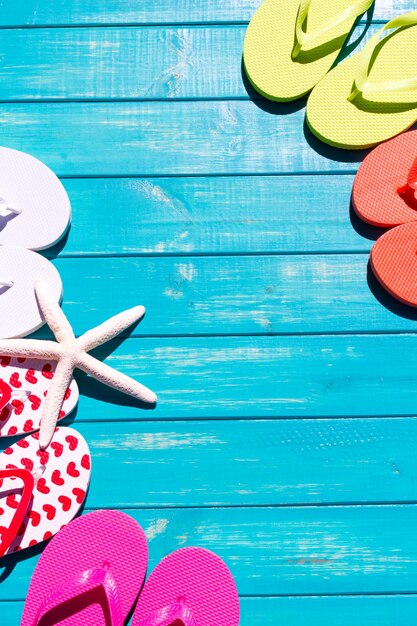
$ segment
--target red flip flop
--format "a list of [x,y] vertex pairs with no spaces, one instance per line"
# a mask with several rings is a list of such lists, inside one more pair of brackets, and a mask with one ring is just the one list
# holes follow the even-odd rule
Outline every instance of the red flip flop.
[[371,250],[370,262],[373,272],[380,283],[393,297],[410,306],[417,307],[417,131],[411,131],[380,145],[365,158],[359,169],[353,185],[352,202],[355,211],[362,220],[370,224],[391,229],[380,237]]

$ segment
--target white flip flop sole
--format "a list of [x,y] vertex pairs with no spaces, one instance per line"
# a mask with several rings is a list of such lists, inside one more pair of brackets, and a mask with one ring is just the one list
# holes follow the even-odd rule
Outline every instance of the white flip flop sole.
[[0,147],[0,244],[5,245],[19,246],[33,250],[41,250],[54,245],[65,233],[69,225],[71,217],[71,208],[68,196],[63,186],[57,177],[45,164],[28,154],[8,148]]
[[34,287],[36,281],[41,280],[48,285],[57,302],[60,302],[62,295],[62,283],[58,272],[52,263],[37,253],[25,249],[6,246],[0,246],[0,339],[21,337],[29,334],[42,326],[44,322],[37,303]]

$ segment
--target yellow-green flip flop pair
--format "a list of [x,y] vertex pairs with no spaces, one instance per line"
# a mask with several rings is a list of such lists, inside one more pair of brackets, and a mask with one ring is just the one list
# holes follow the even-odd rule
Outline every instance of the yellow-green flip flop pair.
[[256,90],[270,100],[288,101],[300,98],[312,90],[307,104],[306,117],[311,131],[324,142],[339,147],[357,149],[370,147],[388,139],[407,129],[417,121],[417,10],[393,19],[370,39],[363,50],[331,69],[357,18],[371,7],[373,0],[265,0],[249,24],[244,45],[244,66],[250,81]]

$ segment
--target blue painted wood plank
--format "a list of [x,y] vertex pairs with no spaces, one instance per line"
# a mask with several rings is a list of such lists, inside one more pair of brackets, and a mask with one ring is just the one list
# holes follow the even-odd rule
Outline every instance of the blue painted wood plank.
[[[2,63],[0,68],[1,100],[10,100],[119,99],[237,98],[249,98],[246,83],[242,80],[241,57],[246,26],[231,27],[83,28],[3,30],[1,34],[2,50]],[[381,25],[373,25],[362,39],[365,26],[361,25],[352,37],[351,50],[357,50],[353,41],[363,44]],[[259,99],[259,95],[251,89],[250,94]]]
[[[142,303],[148,312],[144,321],[124,333],[133,336],[286,334],[376,332],[417,332],[416,315],[412,309],[394,301],[379,285],[368,268],[369,255],[338,254],[334,255],[230,256],[197,257],[62,259],[55,262],[64,284],[64,311],[73,322],[76,333],[80,334],[122,309]],[[49,328],[44,327],[38,331],[37,336],[50,336]]]
[[62,181],[69,195],[73,210],[73,219],[68,239],[45,256],[104,255],[179,255],[310,252],[341,252],[345,251],[368,252],[378,231],[355,222],[353,228],[349,209],[353,175],[327,175],[318,176],[279,176],[128,179],[66,179]]
[[[93,475],[87,502],[89,508],[245,506],[363,503],[388,503],[416,501],[417,468],[415,461],[417,442],[417,418],[312,420],[220,421],[136,423],[112,422],[105,424],[82,423],[88,415],[80,412],[72,425],[88,440],[93,460]],[[10,445],[10,439],[1,440],[2,449]],[[111,478],[107,473],[111,466]]]
[[114,350],[106,362],[151,387],[159,396],[158,406],[152,411],[142,411],[129,398],[78,375],[82,393],[78,419],[101,421],[152,419],[191,419],[273,417],[317,417],[399,415],[415,415],[417,403],[417,390],[414,382],[417,372],[414,354],[417,348],[417,336],[403,335],[314,336],[161,338],[128,339],[117,348],[115,342],[98,351],[98,357]]
[[[417,593],[415,562],[417,558],[417,543],[415,533],[417,514],[417,505],[396,506],[269,508],[195,509],[126,510],[145,528],[149,543],[149,571],[166,555],[177,548],[196,545],[212,550],[226,561],[234,575],[240,595],[316,595]],[[23,600],[37,559],[24,557],[24,553],[12,571],[3,570],[0,588],[0,600]]]
[[[246,597],[240,598],[240,607],[241,611],[240,626],[275,626],[283,624],[290,626],[299,626],[301,620],[310,626],[320,626],[324,621],[336,626],[350,626],[359,618],[369,626],[414,626],[414,619],[417,609],[417,597],[413,595],[384,595],[378,596],[292,597],[272,598]],[[1,606],[2,616],[8,626],[19,626],[24,604],[23,601],[10,602],[6,601]]]
[[[19,4],[11,0],[3,0],[0,16],[0,25],[16,25],[21,26],[44,25],[91,24],[190,23],[221,22],[248,21],[262,0],[235,0],[219,4],[213,0],[155,0],[151,2],[139,2],[133,3],[129,0],[74,0],[69,4],[63,0],[56,0],[52,3],[47,0],[20,0]],[[390,19],[399,13],[415,9],[414,3],[410,0],[384,0],[376,3],[374,15],[375,19]]]
[[326,147],[307,133],[307,142],[304,133],[304,109],[292,104],[281,110],[281,114],[271,114],[277,105],[262,104],[267,111],[252,101],[164,101],[160,102],[137,102],[0,104],[0,131],[3,145],[28,152],[41,159],[59,175],[72,176],[149,176],[211,174],[261,174],[301,172],[355,172],[363,156],[363,152],[340,150]]

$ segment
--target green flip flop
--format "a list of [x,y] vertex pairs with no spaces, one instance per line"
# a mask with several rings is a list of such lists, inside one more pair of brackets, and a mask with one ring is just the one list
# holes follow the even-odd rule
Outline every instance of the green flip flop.
[[300,98],[309,92],[326,73],[330,70],[338,56],[358,17],[369,9],[375,0],[265,0],[255,13],[248,27],[244,43],[243,58],[245,71],[253,87],[266,98],[276,101],[290,101]]
[[351,149],[359,149],[371,147],[396,135],[412,126],[417,120],[417,10],[395,18],[388,23],[370,39],[364,49],[339,65],[327,74],[312,91],[307,104],[306,115],[309,128],[319,139],[333,146]]

